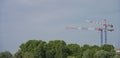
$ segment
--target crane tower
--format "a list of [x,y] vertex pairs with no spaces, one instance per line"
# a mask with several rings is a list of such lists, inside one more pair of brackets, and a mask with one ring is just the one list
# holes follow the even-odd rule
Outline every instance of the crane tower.
[[[107,31],[111,31],[110,32],[114,31],[113,26],[112,24],[108,24],[106,21],[106,20],[105,18],[103,22],[99,22],[92,20],[87,20],[85,21],[89,23],[98,24],[102,26],[102,27],[95,28],[93,27],[81,27],[71,26],[67,26],[66,29],[70,29],[79,30],[89,30],[100,31],[100,40],[101,38],[100,44],[102,47],[103,43],[103,32],[104,30],[105,40],[105,44],[107,44]],[[110,29],[107,28],[110,27]]]
[[[104,34],[105,38],[104,36],[105,40],[105,44],[107,44],[107,31],[111,32],[114,31],[113,26],[113,25],[108,23],[106,20],[105,18],[103,22],[99,22],[92,20],[86,20],[86,22],[90,23],[97,24],[102,26],[104,31]],[[108,29],[108,27],[109,27],[109,28]]]

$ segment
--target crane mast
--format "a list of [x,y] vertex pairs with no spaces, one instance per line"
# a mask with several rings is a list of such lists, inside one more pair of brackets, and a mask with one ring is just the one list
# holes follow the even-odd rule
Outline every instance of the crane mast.
[[[112,24],[107,23],[107,20],[105,18],[103,22],[99,22],[92,20],[86,20],[86,22],[96,24],[103,26],[104,34],[105,38],[104,36],[105,40],[105,44],[107,44],[107,31],[111,32],[114,31],[113,26]],[[109,29],[107,28],[110,27]]]
[[[88,23],[98,24],[98,25],[101,25],[102,27],[99,27],[99,28],[94,28],[94,27],[76,27],[76,26],[67,26],[66,29],[74,29],[74,30],[94,30],[94,31],[100,31],[100,39],[101,41],[100,41],[100,45],[102,46],[104,43],[107,44],[107,31],[113,32],[112,31],[114,31],[113,26],[112,24],[109,24],[107,23],[105,18],[103,22],[98,22],[93,20],[86,20],[86,22],[88,22]],[[104,36],[106,36],[104,37],[105,39],[103,39],[103,31],[104,31]],[[109,29],[107,27],[110,27]],[[103,40],[105,40],[103,41]],[[103,42],[105,42],[103,43]]]

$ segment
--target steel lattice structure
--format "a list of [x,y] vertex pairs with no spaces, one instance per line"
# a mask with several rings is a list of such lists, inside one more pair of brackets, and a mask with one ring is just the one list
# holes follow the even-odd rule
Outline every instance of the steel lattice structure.
[[[92,20],[87,20],[85,21],[89,23],[98,24],[102,26],[102,27],[95,28],[93,27],[81,27],[71,26],[67,26],[66,29],[70,29],[79,30],[89,30],[100,31],[101,35],[100,33],[100,39],[101,39],[100,43],[102,43],[99,45],[103,45],[103,30],[105,34],[104,33],[105,37],[105,44],[107,44],[107,31],[111,31],[110,32],[114,31],[113,26],[112,24],[108,24],[106,21],[106,20],[105,18],[103,22],[99,22]],[[110,27],[110,29],[106,28],[109,27]]]

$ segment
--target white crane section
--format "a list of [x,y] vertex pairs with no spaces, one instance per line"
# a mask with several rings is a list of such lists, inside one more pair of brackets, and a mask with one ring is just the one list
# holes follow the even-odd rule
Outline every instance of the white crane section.
[[69,26],[67,27],[66,28],[66,29],[70,29],[81,30],[95,30],[99,31],[103,30],[103,28],[99,28],[87,27],[79,27],[73,26]]
[[104,23],[95,21],[93,20],[86,20],[87,23],[92,23],[102,25],[104,25]]

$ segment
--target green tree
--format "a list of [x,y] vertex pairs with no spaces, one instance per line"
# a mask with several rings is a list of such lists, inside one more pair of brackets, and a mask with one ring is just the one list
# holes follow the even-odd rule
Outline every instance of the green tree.
[[82,50],[84,50],[84,51],[91,48],[88,44],[84,44],[86,45],[83,45]]
[[27,52],[25,52],[23,56],[23,58],[34,58],[34,57],[33,53]]
[[116,55],[112,58],[120,58],[120,56],[118,55]]
[[106,44],[100,47],[96,45],[92,46],[90,46],[86,44],[81,47],[79,46],[81,45],[75,44],[68,44],[68,45],[62,40],[57,40],[49,41],[47,44],[45,41],[39,40],[31,40],[27,41],[27,42],[20,45],[20,49],[19,51],[15,53],[14,58],[109,58],[118,57],[116,56],[115,55],[115,51],[113,45],[110,45]]
[[[68,50],[66,46],[66,43],[62,40],[55,40],[53,41],[49,41],[48,45],[47,46],[47,47],[46,56],[47,54],[46,58],[49,58],[50,55],[50,58],[67,58],[68,54]],[[52,56],[51,57],[51,55],[52,55]]]
[[92,48],[87,44],[86,44],[82,46],[80,50],[80,57],[78,58],[82,58],[84,51],[87,51],[85,50]]
[[0,58],[13,58],[12,54],[8,51],[4,51],[6,52],[1,52],[0,54]]
[[46,43],[42,42],[44,43],[39,44],[38,47],[36,47],[34,55],[35,58],[46,58],[46,51],[45,47]]
[[109,53],[110,53],[111,58],[112,58],[116,55],[116,51],[112,49]]
[[101,50],[103,50],[109,52],[110,57],[113,58],[114,57],[116,53],[114,49],[114,46],[112,45],[106,44],[102,46],[101,45]]
[[110,53],[108,51],[100,50],[101,51],[97,51],[94,56],[94,58],[110,58]]
[[20,45],[20,49],[23,53],[30,52],[28,53],[33,53],[34,58],[46,58],[45,55],[46,51],[45,53],[46,48],[45,50],[46,44],[47,43],[41,40],[31,40],[27,41],[27,42]]
[[84,52],[82,58],[93,58],[92,50],[88,49],[85,51]]
[[89,49],[92,56],[90,57],[93,58],[94,58],[94,54],[101,49],[100,48],[100,47],[96,45],[94,45],[89,48]]
[[20,47],[21,51],[26,52],[34,52],[34,49],[40,44],[44,42],[45,43],[44,41],[40,40],[31,40],[27,41],[27,42],[20,45]]
[[101,49],[109,52],[112,50],[114,50],[114,46],[112,45],[106,44],[102,46],[101,45]]
[[94,53],[99,50],[101,50],[101,48],[99,46],[95,45],[93,45],[93,47],[92,45],[90,49],[94,50]]
[[50,49],[46,51],[46,58],[54,58],[55,53],[54,49]]
[[24,57],[24,53],[20,50],[19,50],[14,54],[14,58],[23,58]]
[[80,46],[77,44],[68,44],[67,48],[68,47],[70,51],[69,55],[70,54],[69,58],[70,56],[73,57],[79,58],[80,56],[80,52],[81,54],[80,50]]

